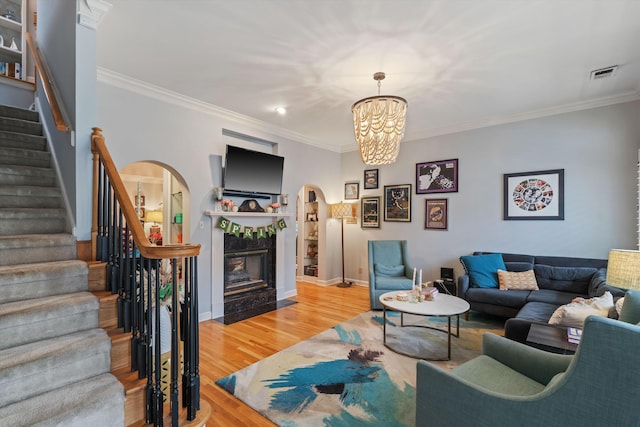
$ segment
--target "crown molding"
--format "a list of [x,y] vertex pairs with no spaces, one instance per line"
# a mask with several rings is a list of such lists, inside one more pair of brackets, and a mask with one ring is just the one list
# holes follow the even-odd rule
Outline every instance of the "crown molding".
[[104,0],[77,0],[77,16],[78,24],[90,29],[96,30],[102,20],[106,14],[111,8],[112,4]]
[[566,104],[543,109],[529,111],[524,113],[486,117],[480,120],[436,128],[412,134],[409,140],[412,141],[477,129],[493,126],[540,118],[596,108],[617,104],[640,100],[640,89],[615,96],[598,98],[591,100]]
[[[102,67],[98,67],[98,81],[116,87],[181,107],[190,109],[252,127],[293,141],[339,153],[345,153],[358,150],[357,144],[331,146],[311,139],[305,136],[229,110],[150,84],[110,70]],[[416,141],[423,139],[493,126],[551,116],[640,100],[640,89],[619,95],[572,103],[517,114],[493,116],[474,121],[415,132],[405,136],[404,142]]]
[[335,152],[341,152],[340,146],[329,146],[325,143],[313,140],[303,135],[223,108],[163,88],[113,71],[99,66],[97,72],[97,80],[100,82],[170,104],[189,109],[248,126],[284,138],[297,142]]

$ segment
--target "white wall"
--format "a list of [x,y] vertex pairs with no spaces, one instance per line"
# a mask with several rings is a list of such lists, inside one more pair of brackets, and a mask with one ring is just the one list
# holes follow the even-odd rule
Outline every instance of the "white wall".
[[[457,276],[463,272],[458,257],[480,250],[555,256],[606,258],[610,248],[635,249],[636,239],[637,190],[636,167],[640,142],[640,101],[491,127],[401,144],[400,154],[396,164],[379,167],[379,190],[362,190],[363,170],[372,168],[364,165],[357,152],[342,154],[342,181],[360,180],[361,196],[380,196],[383,205],[383,185],[409,184],[413,186],[411,223],[382,222],[380,229],[361,229],[359,225],[345,225],[346,276],[352,280],[368,281],[367,241],[382,239],[408,239],[411,260],[417,268],[422,268],[425,281],[440,278],[440,267],[454,267]],[[565,169],[565,219],[561,221],[506,221],[502,219],[503,200],[502,181],[504,173],[535,171],[550,169]],[[454,193],[415,195],[415,163],[459,158],[459,191]],[[424,230],[425,198],[444,198],[449,200],[449,231]],[[420,120],[409,116],[407,120]]]
[[[241,118],[223,117],[198,107],[189,108],[169,102],[173,99],[168,94],[164,100],[138,93],[115,86],[99,79],[97,90],[98,107],[97,125],[103,129],[107,146],[118,169],[137,161],[152,160],[166,164],[177,171],[184,178],[191,195],[190,242],[202,244],[199,260],[199,311],[206,316],[211,312],[211,219],[202,212],[214,208],[212,189],[221,185],[221,157],[230,138],[222,136],[223,128],[278,143],[278,154],[285,157],[282,192],[290,195],[290,208],[294,208],[295,196],[303,185],[310,183],[322,189],[329,200],[334,202],[340,199],[340,155],[335,153],[288,140]],[[277,297],[281,299],[296,294],[295,271],[295,254],[296,240],[294,219],[290,219],[285,234],[285,254],[287,261],[285,276],[285,294]],[[213,318],[223,314],[214,312]],[[200,228],[201,221],[205,227]]]

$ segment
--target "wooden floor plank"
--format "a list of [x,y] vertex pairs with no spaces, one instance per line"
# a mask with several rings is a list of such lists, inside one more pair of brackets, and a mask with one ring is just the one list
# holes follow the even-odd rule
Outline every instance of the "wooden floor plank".
[[304,282],[297,282],[298,295],[291,299],[298,303],[271,312],[229,325],[212,320],[200,323],[200,355],[201,397],[211,404],[211,417],[206,425],[219,427],[249,425],[258,427],[275,425],[239,400],[215,385],[215,381],[308,338],[370,309],[368,288],[357,286],[342,289],[335,286],[326,287]]

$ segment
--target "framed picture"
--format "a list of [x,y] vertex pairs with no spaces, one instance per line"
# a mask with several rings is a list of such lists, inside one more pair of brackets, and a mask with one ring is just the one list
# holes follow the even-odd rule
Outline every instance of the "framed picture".
[[359,197],[359,182],[348,182],[350,183],[345,183],[345,197],[344,195],[345,200],[357,200]]
[[425,210],[425,229],[444,230],[448,230],[448,199],[426,199]]
[[564,169],[504,174],[503,190],[504,194],[504,220],[564,220]]
[[379,187],[378,182],[378,169],[370,169],[364,171],[364,184],[363,188],[366,189],[376,189]]
[[380,221],[379,214],[380,208],[379,206],[380,202],[380,198],[378,195],[373,197],[363,197],[361,201],[361,228],[380,228]]
[[405,184],[401,185],[396,185],[384,186],[384,221],[411,222],[411,184]]
[[309,222],[314,222],[318,221],[317,213],[315,212],[309,212],[305,215],[307,216],[306,221]]
[[451,192],[458,192],[458,159],[444,160],[420,163],[416,163],[416,194],[446,193]]

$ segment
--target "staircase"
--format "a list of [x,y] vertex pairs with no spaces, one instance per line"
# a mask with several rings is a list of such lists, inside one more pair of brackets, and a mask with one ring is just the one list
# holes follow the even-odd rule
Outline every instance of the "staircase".
[[111,338],[100,326],[110,323],[109,297],[105,295],[102,310],[99,298],[89,291],[90,265],[76,259],[76,240],[67,230],[67,220],[56,178],[37,113],[11,107],[0,106],[0,391],[0,426],[125,426],[123,385],[111,373]]

